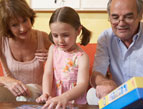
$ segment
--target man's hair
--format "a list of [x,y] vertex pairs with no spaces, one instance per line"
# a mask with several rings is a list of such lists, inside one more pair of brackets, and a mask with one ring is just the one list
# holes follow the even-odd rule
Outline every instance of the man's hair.
[[[143,13],[143,0],[136,0],[137,6],[137,11],[138,15],[141,15],[142,17]],[[107,11],[110,16],[110,8],[112,0],[109,0],[107,6]]]

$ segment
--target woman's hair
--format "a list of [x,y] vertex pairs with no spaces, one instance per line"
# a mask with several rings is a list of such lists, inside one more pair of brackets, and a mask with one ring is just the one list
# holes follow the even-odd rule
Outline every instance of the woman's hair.
[[14,37],[12,33],[9,28],[9,23],[10,19],[16,18],[17,19],[19,17],[26,18],[30,18],[32,25],[33,25],[35,17],[35,13],[29,6],[25,0],[0,0],[0,34],[1,36],[10,37]]
[[[143,11],[143,0],[136,0],[137,5],[137,9],[138,15],[141,15],[142,17]],[[107,6],[107,11],[110,16],[110,8],[112,0],[109,0]]]
[[[78,30],[78,29],[81,25],[80,19],[79,16],[75,10],[69,7],[61,7],[63,8],[59,8],[54,11],[50,19],[49,24],[49,25],[55,22],[61,22],[69,24],[73,27],[76,29],[74,30]],[[81,42],[80,44],[85,46],[86,45],[89,43],[91,35],[91,32],[82,25],[82,32],[80,37],[81,41]],[[53,41],[52,34],[50,33],[49,37],[52,43],[54,43]]]

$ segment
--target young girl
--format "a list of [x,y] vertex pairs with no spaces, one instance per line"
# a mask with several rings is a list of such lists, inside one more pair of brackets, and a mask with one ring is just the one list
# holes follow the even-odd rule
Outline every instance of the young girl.
[[89,60],[88,56],[76,43],[76,41],[77,37],[80,33],[82,29],[82,33],[80,38],[81,40],[81,45],[86,45],[89,43],[91,34],[85,27],[81,25],[79,16],[78,15],[75,10],[69,7],[63,7],[58,9],[53,13],[49,22],[49,24],[51,31],[50,38],[53,43],[50,48],[49,51],[48,57],[43,78],[43,93],[36,101],[39,103],[47,102],[46,103],[43,108],[49,108],[54,107],[58,108],[60,107],[65,108],[67,103],[86,104],[86,91],[88,87],[89,77]]

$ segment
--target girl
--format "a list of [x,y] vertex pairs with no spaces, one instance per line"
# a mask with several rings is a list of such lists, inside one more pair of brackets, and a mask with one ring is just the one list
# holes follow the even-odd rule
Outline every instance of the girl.
[[51,31],[50,38],[53,44],[50,48],[49,51],[48,57],[43,78],[43,93],[36,101],[39,103],[47,102],[46,103],[43,108],[54,108],[52,107],[61,108],[59,107],[65,108],[67,103],[87,104],[86,103],[86,91],[88,87],[89,75],[89,60],[88,56],[76,43],[76,41],[77,37],[80,33],[82,29],[81,40],[81,45],[86,45],[89,43],[91,34],[85,27],[81,25],[79,16],[78,15],[75,10],[69,7],[64,7],[56,10],[52,15],[50,19],[49,24]]

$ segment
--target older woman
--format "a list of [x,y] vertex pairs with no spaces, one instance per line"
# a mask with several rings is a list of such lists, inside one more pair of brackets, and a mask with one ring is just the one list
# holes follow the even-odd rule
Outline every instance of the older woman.
[[0,77],[0,101],[15,101],[17,96],[17,100],[19,100],[34,101],[41,93],[41,86],[44,67],[44,63],[47,58],[47,52],[50,45],[50,43],[48,39],[48,34],[44,32],[37,30],[32,29],[32,24],[33,26],[35,16],[35,12],[29,7],[25,0],[1,0],[0,3],[0,57],[4,73],[4,77]]

